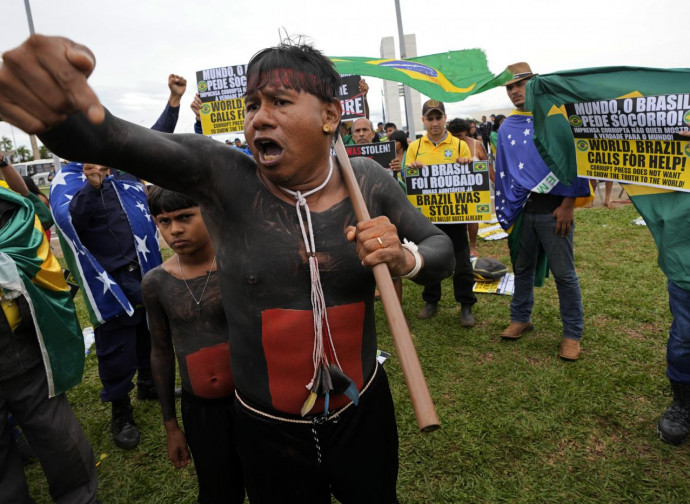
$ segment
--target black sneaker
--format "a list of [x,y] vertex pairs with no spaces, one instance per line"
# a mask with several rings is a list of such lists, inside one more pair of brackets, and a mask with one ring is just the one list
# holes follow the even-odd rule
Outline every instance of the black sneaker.
[[429,319],[437,313],[438,307],[436,303],[427,303],[424,307],[418,314],[418,318],[424,320]]
[[474,327],[476,323],[474,315],[472,313],[472,305],[461,305],[461,316],[460,323],[461,321],[461,326],[467,328]]
[[131,404],[128,396],[126,399],[111,402],[112,408],[112,414],[111,431],[114,442],[118,447],[125,449],[133,449],[140,443],[140,434],[134,422]]
[[660,419],[657,426],[657,432],[661,440],[667,443],[675,445],[680,445],[690,433],[690,410],[686,407],[678,400],[674,400],[673,402],[665,412]]

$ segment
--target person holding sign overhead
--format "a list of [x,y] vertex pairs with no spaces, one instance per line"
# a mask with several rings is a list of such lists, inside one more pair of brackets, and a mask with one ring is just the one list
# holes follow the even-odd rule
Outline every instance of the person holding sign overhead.
[[[402,163],[404,167],[421,168],[426,165],[433,165],[453,163],[467,164],[471,161],[471,152],[466,143],[450,134],[446,129],[446,117],[444,104],[435,100],[428,100],[422,106],[422,118],[427,132],[423,137],[411,143],[408,148]],[[476,323],[471,307],[478,301],[473,292],[474,279],[472,265],[470,261],[469,244],[466,224],[453,223],[435,225],[447,235],[453,243],[456,265],[453,284],[455,298],[461,305],[460,323],[462,327],[473,327]],[[428,319],[436,314],[441,296],[441,283],[436,283],[425,286],[422,296],[426,304],[417,316],[421,319]]]

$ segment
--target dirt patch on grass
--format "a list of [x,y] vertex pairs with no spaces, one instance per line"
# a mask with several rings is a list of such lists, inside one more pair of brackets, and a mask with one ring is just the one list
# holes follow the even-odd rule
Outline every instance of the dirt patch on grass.
[[641,341],[656,340],[659,330],[659,326],[655,324],[643,324],[636,328],[624,329],[620,330],[621,334],[628,338]]
[[477,365],[482,365],[490,362],[494,362],[495,360],[495,354],[492,352],[488,352],[486,353],[480,354],[475,361]]
[[664,324],[646,323],[639,324],[634,327],[624,327],[625,322],[611,317],[603,316],[597,316],[588,321],[588,326],[607,332],[616,327],[617,332],[627,338],[642,341],[656,340],[660,331],[662,332],[667,330]]

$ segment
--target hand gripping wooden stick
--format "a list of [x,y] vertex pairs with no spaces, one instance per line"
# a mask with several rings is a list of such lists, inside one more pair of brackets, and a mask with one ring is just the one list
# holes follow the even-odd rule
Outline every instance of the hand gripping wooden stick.
[[[380,294],[385,313],[390,327],[396,350],[409,393],[419,428],[423,432],[432,432],[440,427],[438,419],[420,363],[400,304],[396,294],[390,273],[386,264],[379,264],[373,267],[373,271]],[[339,137],[335,145],[336,157],[358,221],[369,220],[370,216],[353,171],[341,138]]]

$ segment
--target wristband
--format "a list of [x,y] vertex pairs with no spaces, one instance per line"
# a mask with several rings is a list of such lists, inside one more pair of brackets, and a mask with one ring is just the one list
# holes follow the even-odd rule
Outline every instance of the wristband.
[[400,276],[403,278],[413,278],[417,276],[422,267],[422,258],[418,250],[418,246],[414,242],[403,239],[402,247],[406,249],[411,252],[415,259],[415,265],[411,271],[406,274]]

